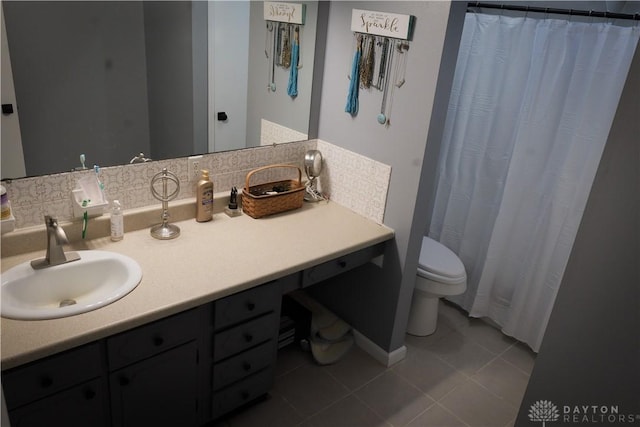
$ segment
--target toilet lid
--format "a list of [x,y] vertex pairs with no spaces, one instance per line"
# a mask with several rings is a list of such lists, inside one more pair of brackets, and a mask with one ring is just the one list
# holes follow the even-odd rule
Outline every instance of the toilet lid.
[[437,241],[425,236],[423,239],[419,259],[419,268],[426,271],[431,272],[444,277],[455,278],[465,276],[466,272],[463,264],[457,255],[447,247]]

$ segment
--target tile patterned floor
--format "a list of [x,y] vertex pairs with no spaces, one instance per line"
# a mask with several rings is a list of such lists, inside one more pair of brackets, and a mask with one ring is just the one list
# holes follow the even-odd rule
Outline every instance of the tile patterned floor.
[[435,334],[422,338],[406,335],[407,359],[387,369],[355,346],[345,358],[336,364],[322,367],[313,362],[310,354],[291,346],[282,350],[279,355],[275,385],[268,398],[217,423],[215,427],[386,427],[461,426],[512,427],[514,422],[534,364],[535,354],[524,345],[500,333],[497,329],[478,319],[470,319],[461,310],[447,303],[441,303],[438,328]]

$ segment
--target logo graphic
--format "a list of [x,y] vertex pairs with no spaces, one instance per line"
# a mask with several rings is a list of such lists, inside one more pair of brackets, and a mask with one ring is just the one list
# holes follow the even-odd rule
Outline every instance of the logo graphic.
[[539,400],[530,407],[528,416],[531,421],[537,421],[542,422],[542,426],[545,427],[545,423],[551,421],[557,421],[560,415],[557,406],[550,401],[544,400]]

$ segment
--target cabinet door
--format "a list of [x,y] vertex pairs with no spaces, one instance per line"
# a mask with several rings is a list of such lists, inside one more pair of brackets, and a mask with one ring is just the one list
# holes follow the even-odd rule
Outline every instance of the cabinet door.
[[76,427],[109,427],[106,396],[102,379],[96,379],[85,383],[16,409],[9,412],[11,427],[32,427],[53,426]]
[[129,366],[110,374],[112,414],[114,427],[129,427],[152,426],[183,427],[196,426],[198,418],[198,354],[196,341],[191,342]]

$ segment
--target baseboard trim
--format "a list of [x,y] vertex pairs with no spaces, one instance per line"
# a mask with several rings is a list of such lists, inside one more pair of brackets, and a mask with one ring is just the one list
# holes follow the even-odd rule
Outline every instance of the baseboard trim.
[[399,362],[405,358],[407,353],[407,349],[404,345],[397,349],[389,353],[384,350],[364,335],[357,330],[352,329],[356,345],[375,359],[387,367],[389,367]]

